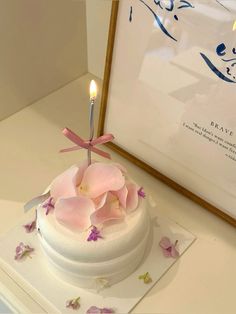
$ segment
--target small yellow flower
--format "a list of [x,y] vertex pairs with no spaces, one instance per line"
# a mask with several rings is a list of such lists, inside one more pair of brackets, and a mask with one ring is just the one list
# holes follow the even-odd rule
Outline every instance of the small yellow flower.
[[150,276],[149,272],[147,272],[144,274],[139,276],[138,279],[143,280],[144,283],[147,284],[151,283],[152,282],[152,278]]

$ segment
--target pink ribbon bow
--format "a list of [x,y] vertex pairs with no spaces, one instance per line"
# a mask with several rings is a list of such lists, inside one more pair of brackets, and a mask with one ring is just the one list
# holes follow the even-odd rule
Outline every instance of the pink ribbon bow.
[[63,129],[63,134],[71,141],[77,145],[73,147],[60,150],[60,152],[68,152],[78,150],[82,148],[91,150],[92,151],[97,154],[109,159],[111,159],[110,154],[107,153],[93,146],[106,143],[114,139],[114,136],[111,134],[105,134],[97,138],[90,140],[84,140],[68,128]]

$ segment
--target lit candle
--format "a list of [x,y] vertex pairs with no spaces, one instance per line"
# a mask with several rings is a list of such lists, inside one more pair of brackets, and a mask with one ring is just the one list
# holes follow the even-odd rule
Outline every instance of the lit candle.
[[[92,80],[90,84],[90,113],[89,118],[90,132],[90,136],[89,140],[92,141],[94,134],[94,106],[97,94],[97,88],[96,84],[94,80]],[[88,165],[92,164],[91,163],[91,151],[88,147]]]

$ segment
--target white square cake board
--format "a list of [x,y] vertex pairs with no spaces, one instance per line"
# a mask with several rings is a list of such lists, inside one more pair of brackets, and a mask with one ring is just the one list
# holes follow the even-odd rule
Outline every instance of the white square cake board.
[[[36,231],[32,233],[26,233],[22,225],[30,221],[28,214],[27,221],[23,221],[3,237],[0,242],[0,267],[28,293],[46,312],[55,313],[73,313],[71,309],[66,308],[66,301],[80,296],[80,308],[74,313],[86,313],[87,309],[94,305],[101,308],[106,307],[115,309],[115,313],[129,313],[143,297],[180,257],[177,259],[164,257],[159,244],[160,239],[164,236],[168,237],[174,242],[178,239],[178,249],[181,256],[190,246],[196,238],[195,236],[174,222],[162,217],[152,217],[152,239],[146,253],[145,257],[137,270],[124,280],[110,287],[104,289],[99,292],[93,291],[87,291],[68,284],[53,275],[48,268],[46,259],[41,249],[37,236]],[[14,261],[15,249],[19,242],[23,242],[29,245],[35,249],[30,258],[19,261]],[[144,284],[138,277],[148,271],[152,279],[152,283]]]

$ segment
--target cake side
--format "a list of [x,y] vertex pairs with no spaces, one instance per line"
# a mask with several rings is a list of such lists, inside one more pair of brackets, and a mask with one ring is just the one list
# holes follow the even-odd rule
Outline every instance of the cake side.
[[100,241],[92,242],[86,241],[88,233],[87,231],[80,233],[70,233],[64,226],[59,226],[52,214],[48,221],[43,212],[39,210],[38,221],[38,228],[40,228],[39,239],[44,252],[50,262],[51,270],[62,279],[66,280],[69,283],[86,288],[96,288],[96,281],[102,278],[106,280],[111,285],[125,278],[137,268],[143,258],[149,237],[150,224],[148,214],[145,206],[141,206],[138,210],[123,221],[114,224],[110,223],[104,226],[101,233],[103,237]]
[[69,230],[59,223],[56,219],[55,215],[45,215],[45,210],[40,206],[38,209],[38,228],[40,229],[40,233],[44,239],[54,250],[68,258],[74,260],[79,260],[83,262],[103,261],[107,259],[111,259],[117,256],[124,254],[142,240],[146,232],[148,222],[145,204],[143,204],[134,212],[127,216],[124,220],[115,222],[107,222],[99,229],[103,238],[98,241],[86,241],[90,232],[90,229],[78,233]]
[[39,239],[43,250],[49,262],[52,270],[61,278],[80,287],[93,288],[96,281],[102,278],[112,284],[122,280],[135,270],[142,260],[149,237],[150,224],[145,202],[139,186],[129,178],[124,168],[117,164],[94,163],[90,166],[84,163],[80,166],[74,165],[55,179],[52,183],[50,189],[50,198],[37,208],[37,227],[39,231]]

